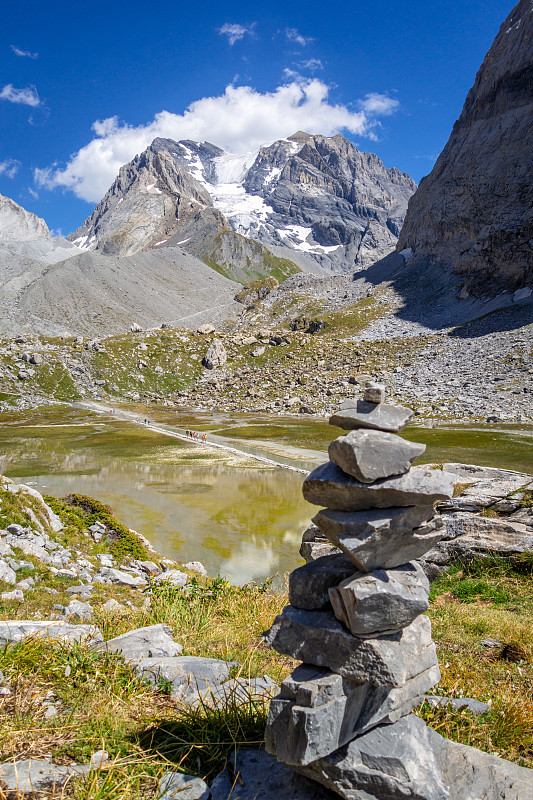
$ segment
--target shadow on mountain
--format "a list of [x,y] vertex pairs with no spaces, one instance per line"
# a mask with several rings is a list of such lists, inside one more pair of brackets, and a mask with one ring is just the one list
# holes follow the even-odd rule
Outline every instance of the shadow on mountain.
[[453,327],[452,336],[472,338],[496,332],[511,331],[533,322],[533,295],[518,302],[513,302],[513,294],[505,291],[494,297],[470,297],[460,301],[459,296],[464,280],[464,276],[455,275],[449,268],[428,258],[413,257],[408,260],[398,253],[392,253],[366,269],[354,274],[353,280],[369,283],[376,287],[385,282],[389,282],[403,301],[403,306],[394,313],[397,318],[438,331]]

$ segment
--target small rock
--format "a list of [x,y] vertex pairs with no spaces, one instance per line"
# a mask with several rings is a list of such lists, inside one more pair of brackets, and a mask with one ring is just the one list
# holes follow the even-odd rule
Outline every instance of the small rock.
[[205,323],[203,324],[197,328],[197,332],[203,335],[206,335],[211,334],[215,332],[215,327],[209,323]]
[[382,384],[370,381],[365,383],[364,393],[363,397],[364,401],[372,403],[383,403],[385,399],[385,386]]
[[207,351],[202,362],[202,363],[205,368],[210,370],[224,365],[227,360],[227,353],[222,343],[219,339],[215,338],[212,342]]
[[201,778],[174,772],[169,772],[164,775],[159,784],[159,789],[158,800],[207,800],[210,796],[210,791],[208,786]]
[[191,561],[193,562],[188,562],[182,565],[184,568],[193,571],[197,572],[205,577],[209,576],[207,571],[201,562],[195,561]]
[[17,601],[20,603],[24,603],[24,596],[22,591],[19,588],[9,592],[4,592],[0,594],[0,599],[3,601]]
[[106,764],[109,759],[109,755],[107,751],[103,750],[99,750],[92,755],[90,759],[90,765],[91,769],[99,769]]

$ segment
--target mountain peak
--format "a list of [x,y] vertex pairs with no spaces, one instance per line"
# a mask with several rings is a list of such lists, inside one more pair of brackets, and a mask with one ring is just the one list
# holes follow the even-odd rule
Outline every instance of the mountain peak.
[[300,142],[301,141],[306,141],[306,140],[314,138],[311,134],[301,131],[297,131],[296,133],[286,138],[288,139],[288,140]]
[[51,237],[48,227],[43,219],[25,209],[10,198],[0,195],[0,239],[22,241],[32,241],[40,239],[50,239]]

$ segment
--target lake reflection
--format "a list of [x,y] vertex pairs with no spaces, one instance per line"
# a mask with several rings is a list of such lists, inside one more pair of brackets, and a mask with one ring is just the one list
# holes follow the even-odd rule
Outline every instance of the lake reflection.
[[17,426],[0,429],[1,444],[0,471],[10,477],[36,482],[39,490],[59,497],[75,492],[96,497],[112,507],[118,518],[147,537],[158,552],[181,561],[201,560],[211,576],[226,575],[232,582],[241,584],[251,580],[262,581],[277,573],[282,575],[302,563],[298,553],[301,535],[314,509],[302,499],[302,475],[278,468],[264,468],[202,446],[180,442],[120,423],[41,427]]

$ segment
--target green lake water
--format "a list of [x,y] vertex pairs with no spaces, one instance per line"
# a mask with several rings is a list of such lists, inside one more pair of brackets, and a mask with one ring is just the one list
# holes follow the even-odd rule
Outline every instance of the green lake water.
[[[302,474],[277,467],[264,466],[248,457],[253,453],[308,469],[326,459],[327,443],[341,432],[321,421],[244,415],[199,414],[188,415],[138,406],[127,409],[142,418],[148,413],[153,422],[179,432],[187,428],[209,432],[209,439],[243,450],[242,457],[200,444],[180,441],[108,415],[100,415],[80,409],[63,407],[0,415],[0,472],[14,479],[34,482],[39,491],[59,496],[74,492],[91,495],[109,504],[120,519],[147,537],[159,552],[181,561],[203,561],[210,575],[224,574],[234,583],[263,580],[277,574],[279,578],[302,562],[298,554],[302,534],[315,510],[301,496]],[[408,427],[405,437],[428,445],[422,461],[459,461],[533,472],[533,428],[516,426]]]

